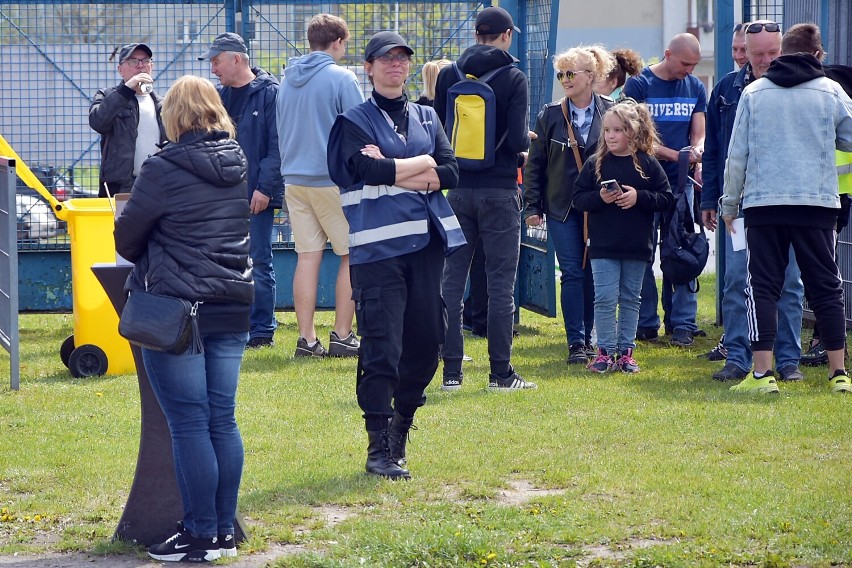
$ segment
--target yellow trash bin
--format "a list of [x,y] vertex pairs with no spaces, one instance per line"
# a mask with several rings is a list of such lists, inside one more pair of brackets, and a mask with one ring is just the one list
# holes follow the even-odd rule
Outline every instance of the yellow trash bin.
[[135,366],[129,343],[118,334],[118,317],[105,291],[92,271],[92,266],[99,263],[115,263],[116,257],[113,233],[114,225],[113,209],[108,198],[74,199],[61,203],[46,189],[2,135],[0,135],[0,154],[13,157],[17,160],[16,173],[30,187],[38,192],[51,206],[57,218],[67,222],[71,243],[72,293],[74,333],[65,340],[60,348],[60,358],[75,377],[135,373]]
[[56,215],[67,222],[71,246],[72,289],[74,334],[65,340],[60,350],[61,358],[74,376],[79,377],[107,374],[125,374],[135,372],[135,366],[129,342],[118,334],[118,316],[105,291],[90,268],[97,263],[115,263],[116,255],[113,233],[114,225],[114,214],[108,198],[71,199],[59,206]]

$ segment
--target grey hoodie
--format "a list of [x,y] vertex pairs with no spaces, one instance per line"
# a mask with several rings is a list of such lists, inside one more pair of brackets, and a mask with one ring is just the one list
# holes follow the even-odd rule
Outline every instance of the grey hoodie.
[[291,61],[282,79],[277,98],[277,120],[278,137],[281,160],[281,171],[286,183],[314,187],[326,187],[335,185],[328,174],[326,155],[329,134],[337,115],[365,101],[355,73],[336,64],[333,58],[325,52],[316,51]]

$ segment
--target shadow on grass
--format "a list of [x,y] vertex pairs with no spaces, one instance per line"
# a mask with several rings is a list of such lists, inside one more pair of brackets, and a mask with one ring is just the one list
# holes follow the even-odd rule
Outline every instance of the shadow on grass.
[[[241,495],[240,500],[241,510],[251,511],[255,514],[280,512],[283,506],[302,507],[318,507],[333,503],[348,505],[370,505],[380,502],[384,497],[382,493],[376,493],[375,489],[382,484],[409,483],[405,481],[393,481],[368,474],[354,464],[348,464],[346,471],[335,474],[317,470],[306,471],[299,479],[284,480],[273,488],[250,491]],[[360,455],[357,462],[362,468],[363,464]]]

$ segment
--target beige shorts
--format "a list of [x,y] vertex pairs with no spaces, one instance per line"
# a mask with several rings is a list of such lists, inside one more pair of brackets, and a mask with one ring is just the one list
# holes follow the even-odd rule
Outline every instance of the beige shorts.
[[297,253],[316,252],[325,249],[327,241],[331,242],[334,253],[340,256],[348,255],[349,241],[349,226],[342,210],[339,190],[336,186],[326,187],[311,187],[287,184],[285,188],[285,197]]

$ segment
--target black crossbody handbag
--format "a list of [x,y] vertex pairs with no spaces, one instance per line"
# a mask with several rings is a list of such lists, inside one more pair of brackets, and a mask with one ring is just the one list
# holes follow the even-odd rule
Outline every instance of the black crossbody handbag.
[[153,293],[146,290],[137,290],[129,294],[120,318],[119,327],[119,334],[133,344],[149,349],[179,355],[191,348],[191,353],[203,352],[197,320],[197,311],[200,302],[191,303],[187,300]]

